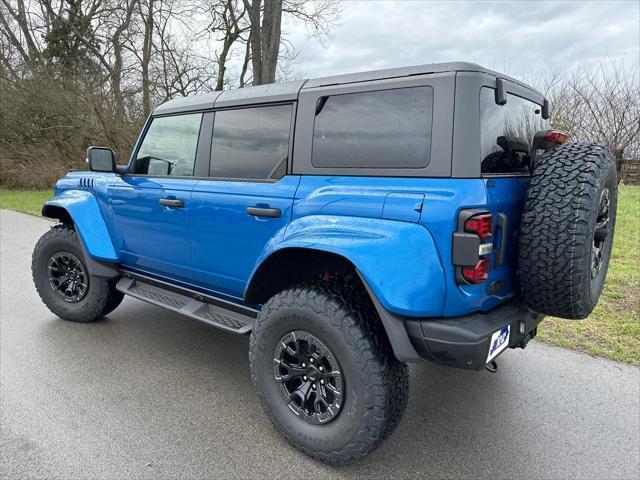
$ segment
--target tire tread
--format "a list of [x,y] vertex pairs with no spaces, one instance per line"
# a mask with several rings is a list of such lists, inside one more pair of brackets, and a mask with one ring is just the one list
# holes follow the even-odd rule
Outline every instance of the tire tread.
[[[321,462],[334,465],[350,463],[364,456],[379,445],[381,441],[389,436],[398,424],[407,404],[409,379],[407,366],[396,359],[383,331],[375,322],[373,307],[366,293],[360,290],[361,284],[342,280],[300,285],[281,291],[264,304],[251,335],[251,342],[253,346],[272,313],[280,309],[289,307],[310,309],[330,322],[331,326],[341,332],[345,340],[352,349],[368,384],[364,403],[367,407],[362,426],[347,445],[339,451],[323,452],[315,451],[295,443],[287,431],[271,418],[275,428],[282,433],[296,449]],[[250,347],[249,358],[253,381],[256,386],[254,349]],[[263,405],[267,410],[267,404],[258,388],[258,394]]]
[[609,149],[605,146],[593,143],[568,143],[552,148],[544,153],[532,172],[522,216],[518,240],[520,285],[527,304],[536,311],[553,316],[572,319],[584,318],[590,313],[598,298],[592,298],[588,281],[590,274],[591,225],[590,220],[594,206],[598,203],[601,184],[609,171],[615,164]]

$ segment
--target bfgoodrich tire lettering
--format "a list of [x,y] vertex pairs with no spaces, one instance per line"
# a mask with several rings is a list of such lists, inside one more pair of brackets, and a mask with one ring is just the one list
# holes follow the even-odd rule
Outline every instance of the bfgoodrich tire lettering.
[[[263,307],[252,333],[249,358],[252,377],[262,403],[275,426],[293,446],[310,456],[325,463],[334,464],[348,463],[364,456],[379,444],[395,428],[406,406],[408,391],[408,374],[406,365],[397,361],[380,329],[372,325],[373,318],[365,318],[370,312],[353,289],[324,284],[315,284],[285,290],[272,297]],[[273,375],[273,353],[279,340],[289,332],[303,329],[321,340],[331,351],[339,363],[344,381],[344,394],[339,414],[326,424],[314,424],[295,414],[284,400]]]
[[[617,196],[617,179],[614,159],[606,146],[589,143],[569,143],[553,148],[542,155],[532,174],[523,213],[519,237],[519,272],[521,288],[527,304],[533,309],[545,314],[570,319],[578,319],[587,317],[596,305],[604,284],[612,246],[616,214]],[[594,251],[597,251],[600,261],[594,269]]]
[[[115,290],[114,281],[100,277],[89,276],[88,289],[79,301],[65,301],[52,287],[49,282],[48,265],[51,258],[61,252],[67,252],[83,263],[84,256],[77,233],[74,229],[66,225],[56,225],[39,239],[34,249],[32,260],[32,277],[40,298],[52,313],[63,319],[78,322],[90,322],[98,319],[114,310],[123,299],[123,295]],[[82,265],[85,272],[87,265]]]

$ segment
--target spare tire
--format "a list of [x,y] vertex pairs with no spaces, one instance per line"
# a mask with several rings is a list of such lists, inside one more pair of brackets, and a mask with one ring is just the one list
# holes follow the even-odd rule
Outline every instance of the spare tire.
[[544,314],[570,319],[579,319],[587,317],[595,306],[603,288],[610,257],[615,224],[617,200],[617,176],[615,162],[610,151],[606,146],[590,143],[567,143],[548,150],[540,158],[533,169],[524,207],[518,240],[519,246],[519,277],[523,297],[530,308]]

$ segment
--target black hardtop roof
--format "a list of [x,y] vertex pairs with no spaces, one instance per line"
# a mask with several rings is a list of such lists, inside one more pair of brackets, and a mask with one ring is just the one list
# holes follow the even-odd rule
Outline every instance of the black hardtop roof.
[[323,77],[314,79],[294,81],[247,87],[187,97],[181,97],[170,100],[157,107],[154,111],[154,115],[170,114],[184,112],[262,103],[281,102],[296,100],[300,91],[320,87],[405,77],[435,73],[456,72],[479,72],[506,79],[534,91],[539,94],[536,90],[520,81],[473,63],[465,62],[450,62],[448,63],[438,63],[377,70]]

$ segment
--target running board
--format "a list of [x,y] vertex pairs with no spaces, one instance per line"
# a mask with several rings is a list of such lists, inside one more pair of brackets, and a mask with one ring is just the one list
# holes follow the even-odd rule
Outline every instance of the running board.
[[123,277],[116,283],[116,290],[149,303],[160,306],[224,330],[239,334],[249,334],[259,311],[194,291],[130,272],[123,272]]

